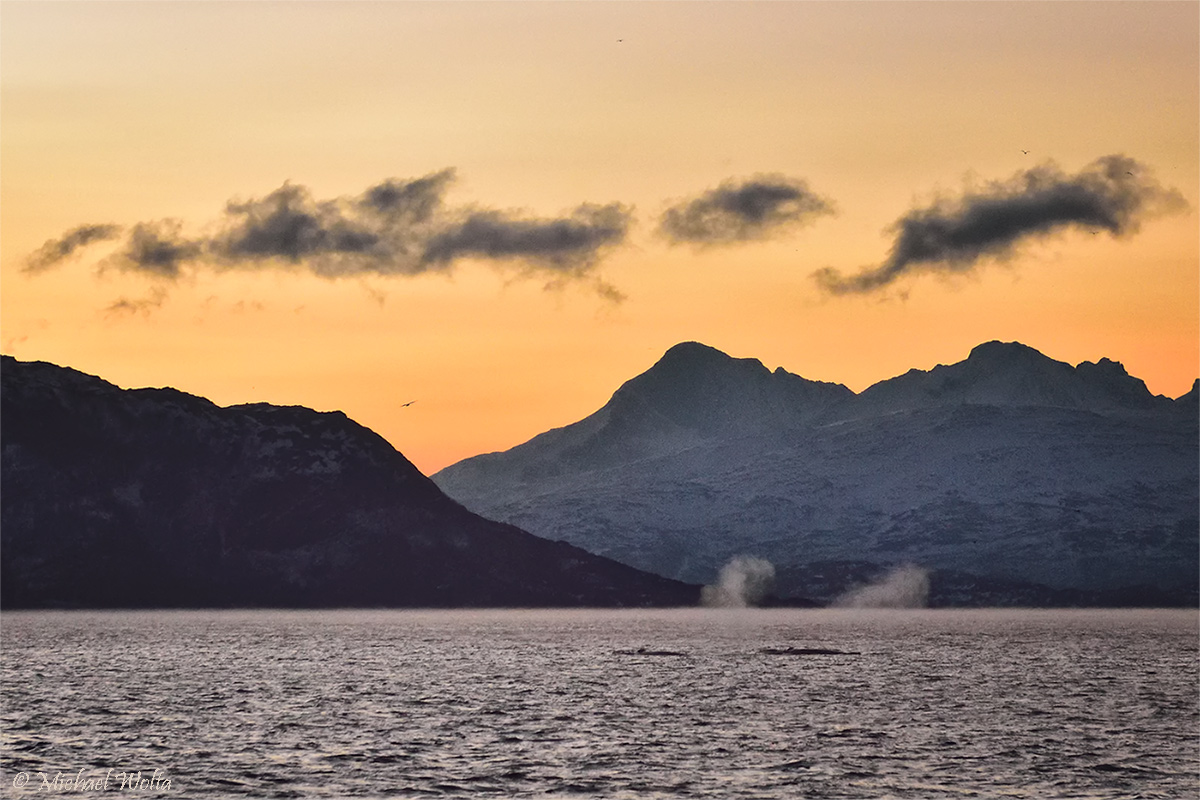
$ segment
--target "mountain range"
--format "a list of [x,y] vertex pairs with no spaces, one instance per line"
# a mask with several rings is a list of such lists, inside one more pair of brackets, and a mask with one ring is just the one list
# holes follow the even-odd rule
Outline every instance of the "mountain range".
[[959,363],[909,372],[856,393],[844,386],[813,381],[693,342],[674,346],[647,371],[629,380],[594,414],[508,450],[469,458],[432,476],[445,492],[476,512],[658,574],[690,582],[710,582],[722,565],[740,554],[766,558],[778,568],[779,590],[826,600],[892,565],[914,564],[932,571],[934,592],[948,604],[1196,604],[1200,569],[1200,494],[1197,384],[1179,399],[1153,395],[1119,363],[1106,359],[1071,366],[1018,343],[984,342]]
[[155,607],[672,606],[697,604],[701,587],[648,574],[559,541],[538,538],[511,525],[484,520],[448,498],[385,440],[341,414],[262,404],[219,407],[206,400],[171,389],[124,390],[93,376],[42,362],[27,363],[5,356],[0,367],[0,449],[0,604],[5,608],[56,607]]

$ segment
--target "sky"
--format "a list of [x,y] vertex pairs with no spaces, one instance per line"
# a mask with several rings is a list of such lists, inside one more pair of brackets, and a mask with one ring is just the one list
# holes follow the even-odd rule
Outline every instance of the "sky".
[[1020,341],[1066,363],[1115,359],[1158,394],[1181,396],[1200,373],[1200,10],[1197,2],[222,2],[3,2],[0,6],[0,344],[5,354],[77,368],[124,387],[171,386],[226,405],[256,401],[342,411],[383,436],[427,474],[471,455],[506,449],[598,410],[621,383],[650,367],[671,345],[690,340],[858,391],[904,371],[957,362],[985,340]]

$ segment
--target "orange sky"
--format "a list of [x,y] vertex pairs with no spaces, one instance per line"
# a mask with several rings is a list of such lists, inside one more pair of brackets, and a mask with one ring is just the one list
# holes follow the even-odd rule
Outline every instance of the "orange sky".
[[[982,340],[1017,340],[1068,363],[1113,357],[1160,394],[1182,395],[1200,371],[1200,5],[1193,3],[169,3],[5,3],[0,10],[0,339],[7,354],[71,366],[128,387],[171,385],[225,404],[258,401],[341,410],[385,436],[427,473],[476,453],[506,448],[592,413],[625,380],[649,367],[671,344],[692,339],[812,378],[862,388],[909,369],[959,361]],[[118,266],[122,239],[94,243],[36,274],[24,269],[32,252],[78,226],[178,220],[180,236],[216,241],[227,222],[226,204],[263,198],[290,181],[320,201],[354,197],[390,178],[409,180],[454,168],[442,201],[453,213],[494,212],[516,220],[557,220],[585,203],[623,205],[629,224],[620,241],[567,273],[524,259],[466,255],[418,274],[317,275],[310,260],[196,258],[171,280]],[[986,254],[953,273],[936,265],[906,274],[878,291],[836,296],[821,290],[812,273],[829,266],[845,276],[887,261],[897,219],[1052,163],[1068,178],[1117,153],[1133,159],[1162,194],[1175,190],[1188,207],[1138,211],[1121,236],[1076,224],[1020,238],[1001,260]],[[674,244],[655,231],[662,210],[723,184],[766,175],[802,181],[837,210],[736,243]]]

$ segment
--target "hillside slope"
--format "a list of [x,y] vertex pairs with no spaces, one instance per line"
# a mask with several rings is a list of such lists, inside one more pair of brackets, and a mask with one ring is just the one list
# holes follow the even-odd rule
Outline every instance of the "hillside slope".
[[0,493],[0,587],[3,607],[236,606],[599,606],[694,605],[700,589],[655,576],[472,514],[444,494],[386,441],[340,414],[261,404],[221,408],[206,400],[169,389],[122,390],[95,377],[45,363],[24,363],[4,356],[0,416],[3,460]]

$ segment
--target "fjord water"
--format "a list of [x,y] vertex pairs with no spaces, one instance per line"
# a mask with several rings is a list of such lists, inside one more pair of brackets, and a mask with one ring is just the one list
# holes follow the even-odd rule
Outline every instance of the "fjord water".
[[[660,611],[253,611],[7,612],[2,615],[3,797],[85,796],[110,775],[109,789],[142,797],[883,798],[991,797],[1176,798],[1200,795],[1197,611],[1193,610],[968,611],[698,610]],[[141,788],[118,790],[115,775],[141,772]],[[837,650],[840,654],[768,654],[789,648]]]

